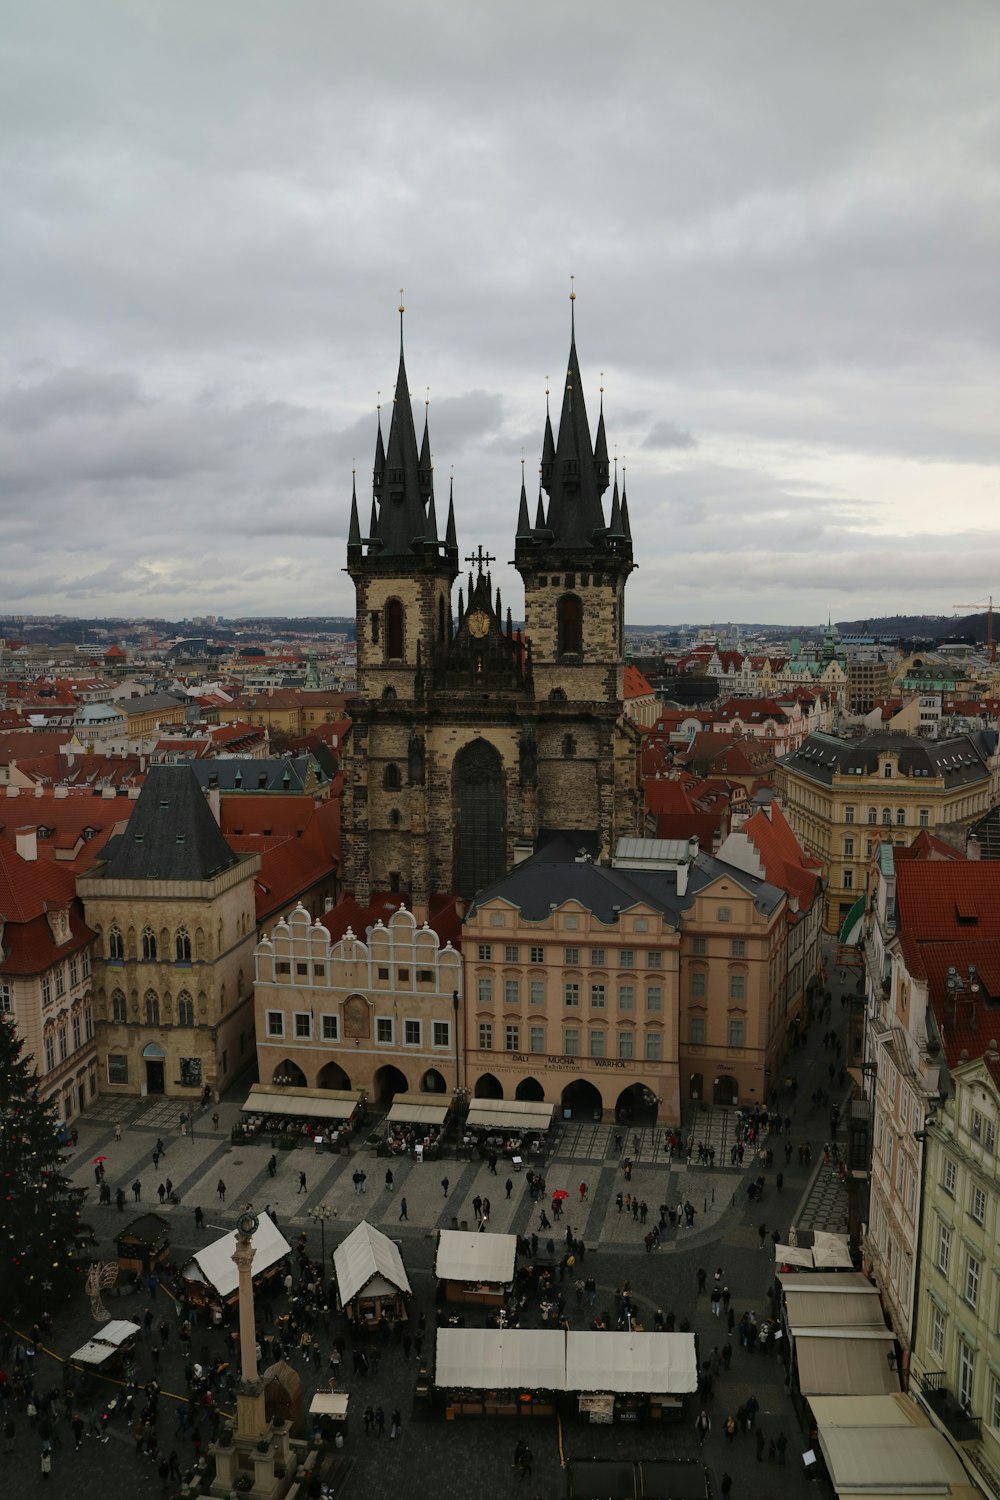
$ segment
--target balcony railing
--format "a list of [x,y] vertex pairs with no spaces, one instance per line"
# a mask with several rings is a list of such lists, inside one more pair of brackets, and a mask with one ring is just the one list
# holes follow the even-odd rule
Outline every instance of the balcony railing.
[[952,1436],[958,1442],[978,1442],[981,1438],[981,1418],[974,1416],[964,1409],[948,1388],[946,1371],[923,1373],[917,1377],[926,1403],[939,1418]]

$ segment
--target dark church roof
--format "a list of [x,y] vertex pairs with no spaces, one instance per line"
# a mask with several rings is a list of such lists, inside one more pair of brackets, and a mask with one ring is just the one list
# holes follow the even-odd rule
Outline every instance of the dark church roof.
[[213,815],[190,764],[151,766],[125,831],[107,845],[108,857],[102,872],[106,879],[190,881],[207,881],[238,862],[238,857],[227,843]]

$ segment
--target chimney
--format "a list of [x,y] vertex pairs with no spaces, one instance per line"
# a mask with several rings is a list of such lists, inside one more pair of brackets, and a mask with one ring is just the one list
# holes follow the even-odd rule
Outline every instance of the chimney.
[[37,831],[35,826],[19,828],[16,832],[16,852],[25,862],[37,862]]

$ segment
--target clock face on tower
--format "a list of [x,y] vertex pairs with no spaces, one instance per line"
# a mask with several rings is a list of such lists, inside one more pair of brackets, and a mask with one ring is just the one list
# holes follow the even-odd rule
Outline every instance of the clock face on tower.
[[489,617],[483,610],[477,610],[469,616],[468,621],[470,634],[477,639],[485,637],[489,630]]

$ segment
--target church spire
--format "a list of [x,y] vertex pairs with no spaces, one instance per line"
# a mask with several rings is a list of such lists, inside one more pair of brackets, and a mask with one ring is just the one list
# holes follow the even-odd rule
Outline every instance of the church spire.
[[356,487],[356,471],[352,471],[352,492],[348,539],[348,552],[354,551],[359,557],[362,544],[358,511]]
[[450,479],[449,494],[449,507],[446,528],[446,535],[445,542],[449,552],[454,554],[454,558],[457,563],[457,553],[458,553],[453,494],[453,474]]
[[517,539],[528,539],[531,534],[531,528],[526,493],[524,473],[524,459],[522,454],[521,466],[522,470],[522,479],[517,529],[516,534]]
[[[383,556],[407,555],[414,551],[414,543],[423,540],[426,528],[423,496],[421,492],[421,470],[406,371],[403,341],[403,320],[404,306],[401,299],[399,308],[400,320],[400,356],[389,436],[383,457],[381,483],[376,482],[376,492],[381,491],[376,539],[382,544]],[[376,455],[376,475],[381,442],[380,425]]]
[[557,545],[589,549],[606,529],[600,496],[608,481],[601,480],[591,441],[575,339],[575,291],[570,294],[573,311],[571,322],[571,343],[554,457],[550,464],[546,462],[551,429],[547,420],[542,469],[542,482],[549,495],[548,524]]

